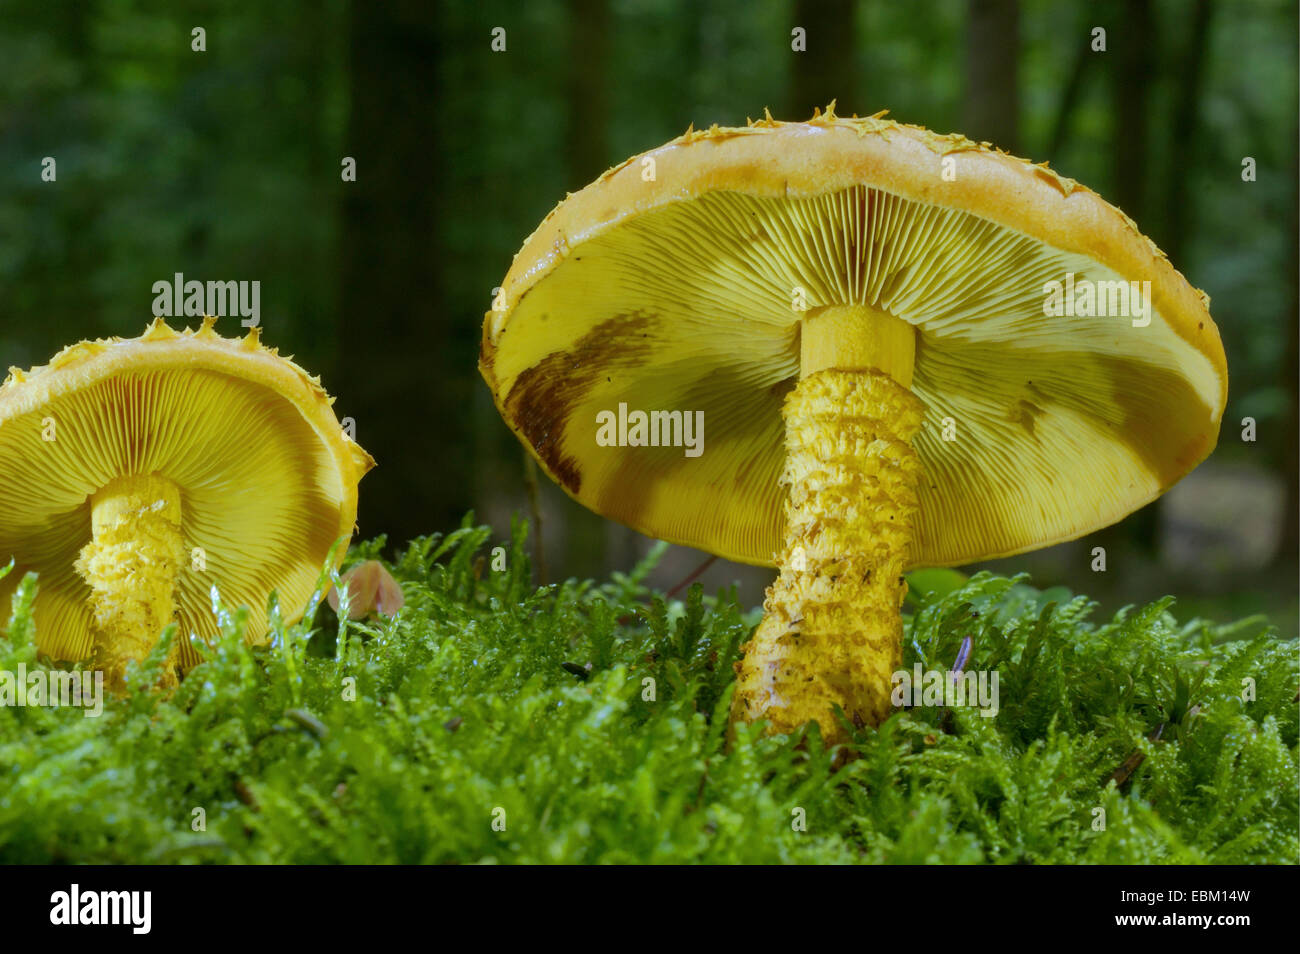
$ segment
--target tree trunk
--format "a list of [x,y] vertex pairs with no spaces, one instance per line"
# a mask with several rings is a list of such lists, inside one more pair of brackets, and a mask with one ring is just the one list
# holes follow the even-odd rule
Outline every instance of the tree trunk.
[[[1111,74],[1113,195],[1108,197],[1149,235],[1158,236],[1162,230],[1148,215],[1147,173],[1149,160],[1149,93],[1154,74],[1154,62],[1159,53],[1151,0],[1129,0],[1120,4],[1121,12],[1116,29],[1110,31],[1108,38],[1115,61]],[[1150,558],[1156,555],[1160,504],[1158,500],[1138,511],[1099,538],[1108,551],[1128,545]]]
[[[1300,312],[1300,276],[1293,267],[1288,269],[1289,305],[1285,318],[1289,327],[1285,354],[1282,360],[1282,377],[1288,396],[1289,405],[1280,441],[1282,445],[1282,475],[1286,486],[1284,520],[1278,554],[1279,559],[1289,561],[1300,555],[1300,439],[1300,409],[1297,405],[1300,376],[1297,372],[1300,364],[1300,327],[1297,323],[1297,316]],[[1295,263],[1300,257],[1300,208],[1294,198],[1288,211],[1288,227],[1290,238],[1290,262]],[[1300,181],[1300,155],[1293,151],[1290,174],[1292,182]],[[1290,141],[1295,143],[1300,134],[1300,130],[1293,128]],[[1229,434],[1234,428],[1234,422],[1228,419],[1224,425]]]
[[965,92],[962,132],[971,139],[990,142],[1007,151],[1019,151],[1019,102],[1018,79],[1019,37],[1019,0],[970,0],[968,8],[969,17],[966,37]]
[[1041,158],[1055,165],[1060,162],[1060,155],[1068,141],[1076,109],[1080,100],[1089,69],[1099,55],[1091,49],[1092,39],[1088,27],[1091,17],[1082,18],[1077,28],[1076,52],[1070,73],[1062,90],[1051,132]]
[[367,4],[353,1],[350,12],[350,113],[342,152],[356,160],[356,182],[339,182],[344,197],[340,257],[341,282],[338,366],[326,383],[337,397],[336,413],[355,419],[357,441],[377,458],[378,467],[362,482],[358,526],[363,537],[386,532],[399,544],[416,535],[454,527],[469,506],[472,440],[470,415],[477,329],[473,320],[440,307],[441,284],[438,230],[439,149],[435,113],[439,97],[437,5],[420,0]]
[[1202,98],[1204,65],[1212,8],[1211,0],[1195,0],[1185,55],[1178,71],[1181,82],[1175,105],[1165,177],[1166,191],[1162,240],[1160,244],[1176,268],[1185,268],[1183,257],[1187,237],[1193,226],[1194,201],[1189,191],[1189,182],[1194,173],[1195,145],[1198,134],[1198,112]]
[[575,191],[589,183],[609,166],[608,126],[609,44],[610,20],[609,0],[569,0],[569,48],[567,60],[566,95],[568,103],[566,140],[569,148],[569,189]]
[[1154,30],[1151,0],[1129,0],[1121,5],[1123,12],[1118,29],[1111,32],[1110,41],[1116,62],[1112,72],[1112,114],[1114,118],[1112,149],[1114,184],[1113,202],[1142,227],[1146,209],[1146,175],[1148,163],[1148,106],[1149,90],[1153,77],[1153,59],[1157,51],[1157,37]]
[[856,51],[856,0],[795,0],[791,28],[802,27],[806,32],[806,51],[789,53],[794,59],[786,115],[778,118],[794,121],[807,120],[815,108],[824,108],[833,100],[837,101],[836,110],[839,115],[848,116],[861,109],[858,99]]
[[[609,0],[568,0],[569,34],[565,89],[567,104],[568,187],[573,192],[585,187],[609,167],[608,118],[609,57],[611,20]],[[546,488],[565,524],[563,538],[548,541],[549,565],[559,568],[559,576],[603,576],[612,568],[627,569],[631,561],[626,558],[635,532],[601,517],[563,496],[552,485]]]

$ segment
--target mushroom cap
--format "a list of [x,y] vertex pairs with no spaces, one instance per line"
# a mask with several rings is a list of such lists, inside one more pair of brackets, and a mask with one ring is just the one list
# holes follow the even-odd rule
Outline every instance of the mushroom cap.
[[374,465],[373,459],[344,433],[319,382],[291,360],[261,345],[257,328],[242,339],[224,339],[213,330],[215,319],[205,318],[200,330],[175,331],[158,318],[140,338],[88,340],[64,349],[47,364],[24,372],[14,367],[0,389],[0,551],[0,564],[15,560],[15,571],[0,581],[2,606],[25,571],[37,571],[41,581],[34,607],[38,649],[56,659],[81,660],[93,653],[94,635],[89,586],[73,568],[81,549],[91,538],[91,496],[116,476],[157,473],[180,488],[185,562],[180,569],[175,590],[181,665],[188,668],[200,660],[187,635],[210,639],[218,633],[210,592],[216,586],[226,607],[248,607],[247,639],[261,642],[268,630],[267,601],[274,590],[289,622],[299,618],[316,586],[332,545],[343,538],[335,559],[341,561],[355,524],[358,480]]
[[[518,252],[502,286],[505,307],[485,316],[479,366],[503,417],[553,479],[584,506],[642,532],[743,562],[772,566],[783,532],[783,400],[800,376],[800,313],[791,306],[798,286],[808,307],[865,304],[903,319],[917,329],[913,391],[927,407],[915,445],[924,466],[911,566],[953,565],[1018,553],[1088,534],[1154,499],[1204,459],[1215,443],[1227,392],[1227,365],[1206,295],[1189,285],[1127,216],[1091,191],[1047,168],[965,139],[875,117],[842,119],[829,110],[804,123],[751,122],[748,127],[693,131],[614,168],[555,207]],[[599,447],[596,414],[629,409],[703,411],[703,454],[687,458],[680,447]],[[1047,317],[1045,284],[1070,274],[1090,282],[1150,282],[1151,320],[1144,328],[1123,317]]]

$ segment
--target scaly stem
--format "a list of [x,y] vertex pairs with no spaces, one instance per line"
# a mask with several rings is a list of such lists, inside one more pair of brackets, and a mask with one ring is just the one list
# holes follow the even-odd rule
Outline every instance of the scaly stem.
[[[74,568],[91,587],[90,603],[95,617],[97,664],[103,667],[110,686],[120,690],[129,660],[142,661],[154,647],[163,628],[173,621],[175,613],[174,591],[185,551],[181,533],[181,502],[179,488],[169,480],[155,475],[133,475],[114,479],[92,496],[92,539],[81,551]],[[164,685],[175,684],[174,665],[168,665],[163,679]]]
[[924,415],[922,404],[909,390],[915,347],[913,328],[894,317],[859,306],[821,310],[805,319],[802,347],[803,377],[785,403],[787,457],[783,480],[788,487],[785,539],[778,578],[767,591],[764,618],[746,647],[733,704],[734,719],[768,719],[770,732],[791,733],[808,721],[817,721],[827,742],[844,741],[832,706],[839,705],[853,725],[879,725],[890,712],[891,677],[901,664],[902,626],[900,611],[907,587],[902,574],[908,562],[921,463],[910,443]]

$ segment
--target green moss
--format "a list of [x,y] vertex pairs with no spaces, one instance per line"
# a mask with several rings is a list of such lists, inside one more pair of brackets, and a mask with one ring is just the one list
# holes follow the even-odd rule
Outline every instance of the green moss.
[[[904,664],[947,669],[970,636],[969,670],[998,670],[1001,708],[994,719],[970,709],[914,708],[854,737],[857,757],[835,771],[814,730],[804,739],[765,738],[743,726],[728,745],[725,722],[737,650],[757,618],[727,595],[666,603],[642,585],[650,564],[606,581],[531,587],[521,526],[506,546],[506,571],[492,571],[491,532],[468,522],[454,533],[417,540],[392,568],[408,600],[396,621],[339,625],[325,610],[290,628],[277,622],[271,647],[250,651],[241,643],[241,615],[221,608],[224,636],[170,699],[142,689],[108,704],[99,719],[68,708],[0,707],[0,862],[1295,862],[1297,850],[1296,644],[1278,640],[1260,619],[1228,627],[1175,621],[1167,599],[1104,623],[1089,622],[1090,602],[995,576],[918,575]],[[21,584],[0,653],[0,671],[36,666],[30,608],[36,580]],[[354,560],[377,554],[378,542],[356,548]],[[1254,680],[1255,701],[1242,701],[1245,679]],[[207,830],[194,831],[196,809],[202,809]]]

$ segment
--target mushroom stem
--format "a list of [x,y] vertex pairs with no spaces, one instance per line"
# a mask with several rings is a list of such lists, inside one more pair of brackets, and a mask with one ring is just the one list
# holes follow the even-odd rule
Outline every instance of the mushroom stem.
[[915,332],[907,322],[862,306],[823,309],[806,317],[802,331],[802,379],[784,403],[787,456],[782,482],[788,485],[785,538],[778,578],[767,591],[764,617],[745,649],[733,705],[733,718],[749,720],[766,719],[771,732],[791,733],[808,721],[817,721],[828,744],[845,740],[833,708],[837,704],[855,726],[877,725],[889,715],[892,675],[901,665],[902,625],[900,610],[907,587],[902,574],[908,562],[921,463],[910,442],[920,427],[924,407],[909,389],[915,352]]
[[[143,660],[154,647],[161,632],[175,617],[174,592],[185,550],[181,533],[181,500],[178,486],[158,475],[132,475],[114,479],[92,496],[92,539],[81,551],[74,567],[91,588],[90,605],[94,616],[97,660],[112,688],[122,689],[127,662]],[[166,667],[162,684],[171,686],[176,681],[174,665]]]

